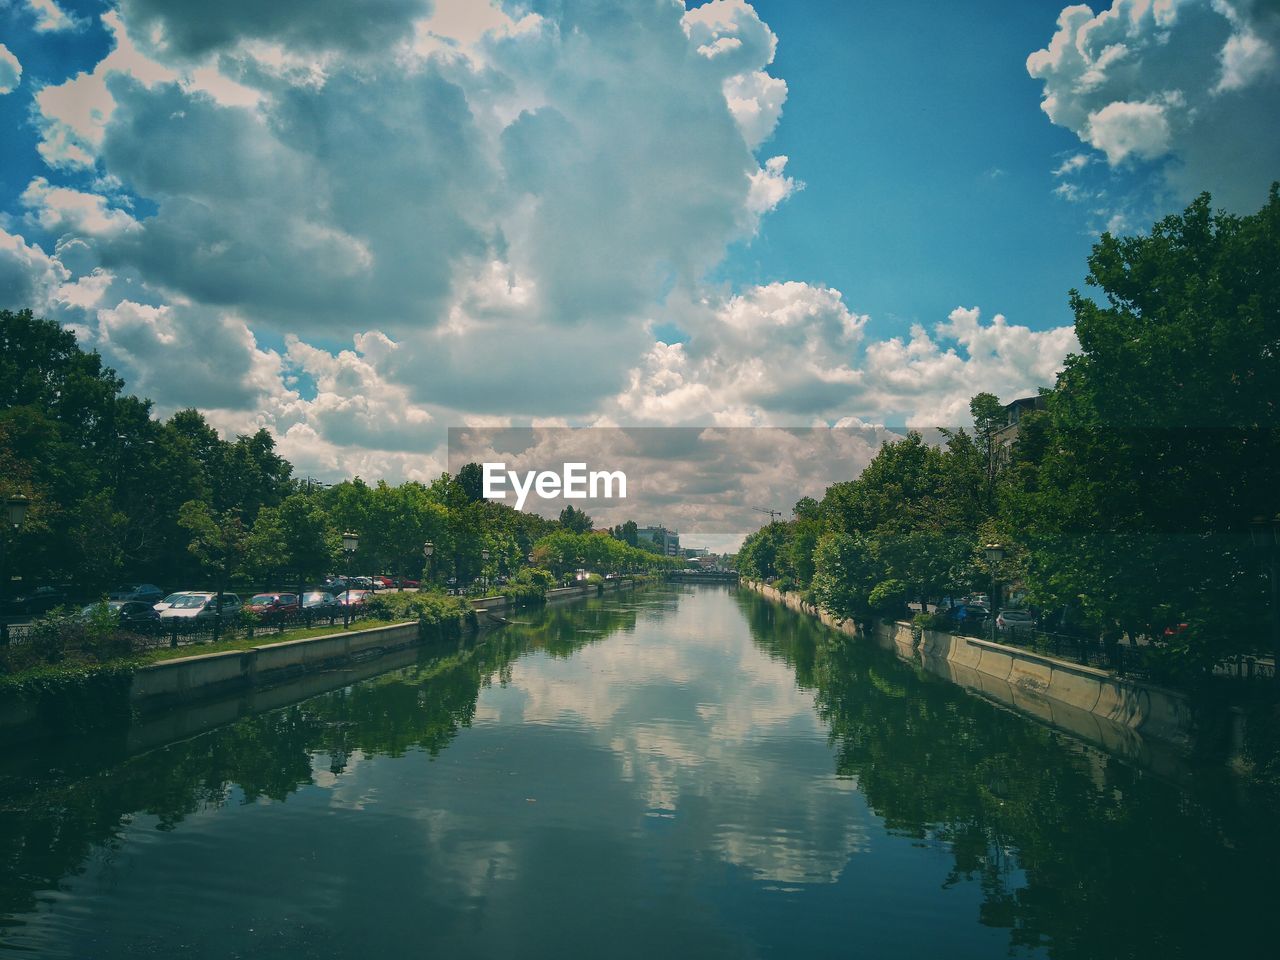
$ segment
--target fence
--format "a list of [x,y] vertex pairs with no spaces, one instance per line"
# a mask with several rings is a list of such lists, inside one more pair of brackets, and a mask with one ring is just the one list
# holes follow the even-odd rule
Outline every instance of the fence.
[[17,671],[43,662],[56,662],[73,659],[102,661],[167,647],[195,646],[223,641],[267,637],[295,629],[340,625],[366,619],[371,614],[360,606],[353,606],[344,614],[343,609],[306,610],[295,613],[258,618],[246,612],[225,617],[167,618],[134,624],[124,624],[111,631],[96,630],[90,622],[74,617],[61,618],[20,625],[0,625],[0,673]]

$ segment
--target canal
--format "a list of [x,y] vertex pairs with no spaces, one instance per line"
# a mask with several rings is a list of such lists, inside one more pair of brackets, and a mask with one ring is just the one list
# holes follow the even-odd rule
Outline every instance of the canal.
[[124,733],[76,737],[57,748],[9,749],[0,765],[0,957],[334,957],[1003,957],[1136,958],[1270,955],[1279,858],[1275,810],[1224,772],[1200,772],[1172,782],[964,692],[878,649],[836,637],[811,621],[733,587],[689,586],[651,590],[533,613],[477,642],[423,651],[407,666],[139,753]]

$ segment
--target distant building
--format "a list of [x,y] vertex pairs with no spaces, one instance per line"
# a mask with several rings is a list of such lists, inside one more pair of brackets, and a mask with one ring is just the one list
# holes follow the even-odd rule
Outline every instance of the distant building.
[[706,556],[708,552],[707,548],[699,548],[687,547],[682,550],[683,557],[687,559],[694,559]]
[[681,551],[678,532],[669,530],[662,526],[640,527],[637,532],[638,541],[648,541],[657,547],[659,552],[666,556],[677,557],[681,556]]
[[998,444],[1003,447],[1010,445],[1017,439],[1020,420],[1023,416],[1032,411],[1044,409],[1046,405],[1046,397],[1042,395],[1032,397],[1017,399],[1003,407],[1007,417],[1006,425],[996,432],[995,439]]

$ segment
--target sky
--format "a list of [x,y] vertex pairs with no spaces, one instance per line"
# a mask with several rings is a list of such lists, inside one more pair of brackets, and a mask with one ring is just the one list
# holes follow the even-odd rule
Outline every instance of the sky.
[[479,0],[225,0],[217,5],[155,0],[0,0],[0,307],[27,308],[68,325],[162,415],[196,405],[227,435],[268,427],[301,475],[429,480],[445,466],[448,427],[963,425],[970,396],[985,389],[1007,401],[1050,385],[1075,342],[1067,293],[1084,284],[1088,251],[1101,233],[1136,234],[1207,189],[1217,205],[1242,214],[1259,208],[1280,171],[1280,5],[1274,0],[1122,0],[1094,9],[1043,2],[862,3],[807,0],[555,0],[490,3]]

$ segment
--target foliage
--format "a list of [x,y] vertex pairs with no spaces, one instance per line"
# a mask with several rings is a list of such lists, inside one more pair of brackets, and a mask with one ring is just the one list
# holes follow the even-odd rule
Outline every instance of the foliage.
[[469,603],[461,598],[437,592],[396,592],[375,594],[366,599],[366,610],[372,618],[387,621],[399,621],[420,620],[432,625],[449,621],[474,621],[474,612]]
[[[908,599],[927,604],[1000,585],[996,603],[1005,595],[1023,597],[1057,629],[1114,643],[1122,637],[1142,638],[1149,669],[1174,681],[1204,678],[1222,658],[1266,647],[1267,579],[1247,533],[1251,518],[1280,513],[1280,186],[1260,212],[1242,217],[1212,212],[1207,195],[1155,226],[1149,236],[1102,237],[1089,258],[1088,282],[1103,294],[1097,301],[1071,292],[1081,352],[1070,357],[1054,389],[1021,410],[1014,440],[1008,413],[992,393],[977,394],[969,404],[974,430],[942,430],[944,444],[931,446],[917,432],[885,444],[857,478],[831,484],[821,502],[800,501],[791,522],[769,524],[745,539],[737,566],[749,578],[792,581],[835,616],[858,619],[903,614]],[[992,570],[983,545],[1000,542],[1005,556]]]
[[556,587],[556,579],[550,571],[541,568],[527,567],[522,569],[505,584],[503,590],[504,597],[521,605],[544,603],[547,591]]

